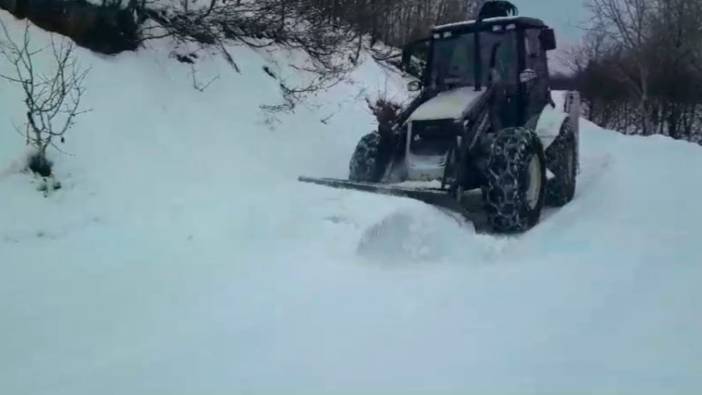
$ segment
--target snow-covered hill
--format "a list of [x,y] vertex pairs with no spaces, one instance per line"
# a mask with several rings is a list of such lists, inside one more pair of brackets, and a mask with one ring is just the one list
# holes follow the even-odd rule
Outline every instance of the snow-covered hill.
[[[383,92],[402,96],[403,81],[368,60],[349,79],[290,113],[269,117],[258,106],[281,102],[279,85],[261,69],[265,64],[290,77],[294,71],[285,65],[297,53],[268,53],[235,46],[229,48],[243,71],[239,75],[217,56],[206,57],[196,67],[201,78],[221,77],[203,93],[193,90],[189,67],[170,58],[167,42],[146,50],[107,58],[79,50],[82,61],[93,66],[85,102],[94,110],[82,118],[64,148],[72,155],[55,155],[57,173],[65,188],[44,199],[29,175],[15,171],[25,146],[8,121],[22,122],[22,99],[15,88],[1,84],[0,174],[0,394],[120,394],[373,393],[693,394],[702,390],[702,287],[702,251],[699,234],[702,154],[700,147],[663,138],[624,137],[582,121],[582,173],[576,199],[563,209],[547,211],[542,224],[518,238],[478,235],[467,223],[418,202],[299,184],[298,174],[345,177],[348,158],[358,138],[374,127],[363,98]],[[22,27],[1,11],[0,16],[16,32]],[[46,44],[47,34],[32,30],[34,40]]]

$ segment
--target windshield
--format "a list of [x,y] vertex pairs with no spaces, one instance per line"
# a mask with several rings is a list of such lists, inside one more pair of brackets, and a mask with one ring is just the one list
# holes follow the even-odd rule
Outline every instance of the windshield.
[[[437,87],[475,86],[475,33],[465,33],[447,38],[434,40],[430,85]],[[480,32],[480,39],[482,64],[481,83],[487,84],[487,77],[491,68],[495,68],[503,82],[516,81],[517,69],[517,59],[516,36],[513,30],[505,32]]]
[[434,40],[434,42],[431,72],[431,85],[438,86],[465,86],[474,85],[475,73],[474,51],[475,45],[473,33],[454,36],[450,38]]

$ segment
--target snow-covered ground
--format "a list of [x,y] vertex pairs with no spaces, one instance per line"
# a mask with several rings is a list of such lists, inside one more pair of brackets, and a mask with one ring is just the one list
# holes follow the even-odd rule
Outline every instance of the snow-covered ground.
[[[582,121],[582,173],[576,199],[563,209],[545,212],[543,223],[521,237],[477,235],[471,225],[418,202],[296,183],[297,175],[346,177],[347,160],[358,138],[374,126],[362,98],[386,91],[402,98],[403,81],[367,60],[350,78],[291,113],[268,117],[258,106],[282,101],[277,83],[261,70],[264,64],[292,77],[287,60],[300,54],[270,54],[241,47],[230,48],[242,71],[239,75],[217,56],[207,57],[196,66],[202,79],[221,76],[204,94],[193,89],[188,66],[171,59],[165,42],[151,49],[107,58],[79,50],[81,61],[92,66],[85,103],[94,110],[82,118],[64,148],[72,155],[55,155],[57,175],[65,187],[44,199],[29,175],[15,171],[24,149],[24,139],[12,131],[11,122],[22,123],[22,102],[16,87],[0,84],[0,280],[0,394],[172,394],[311,393],[692,394],[702,392],[702,270],[701,147],[660,137],[624,137]],[[17,33],[21,26],[1,11],[0,16]],[[33,40],[46,44],[47,34],[32,29]]]

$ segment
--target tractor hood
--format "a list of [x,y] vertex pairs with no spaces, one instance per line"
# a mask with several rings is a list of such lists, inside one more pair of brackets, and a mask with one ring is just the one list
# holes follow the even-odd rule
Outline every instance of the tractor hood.
[[440,93],[417,108],[408,119],[410,121],[421,121],[445,119],[462,119],[477,101],[481,96],[485,94],[485,90],[476,92],[474,87],[462,87]]

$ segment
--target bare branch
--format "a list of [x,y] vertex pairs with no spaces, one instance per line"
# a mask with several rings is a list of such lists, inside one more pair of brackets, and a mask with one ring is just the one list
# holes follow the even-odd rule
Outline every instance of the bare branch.
[[[84,83],[90,70],[81,68],[75,58],[73,44],[67,41],[56,42],[52,35],[50,45],[44,50],[31,50],[31,40],[28,22],[25,26],[23,37],[19,43],[12,38],[6,26],[0,21],[6,47],[0,51],[5,59],[13,66],[15,75],[0,75],[1,78],[21,86],[25,96],[26,114],[25,135],[28,143],[34,146],[39,156],[44,157],[49,146],[57,148],[53,138],[60,137],[63,142],[63,137],[75,124],[76,118],[86,112],[80,105],[82,96],[85,92]],[[35,56],[48,52],[53,60],[53,70],[49,73],[35,70],[34,61]]]

